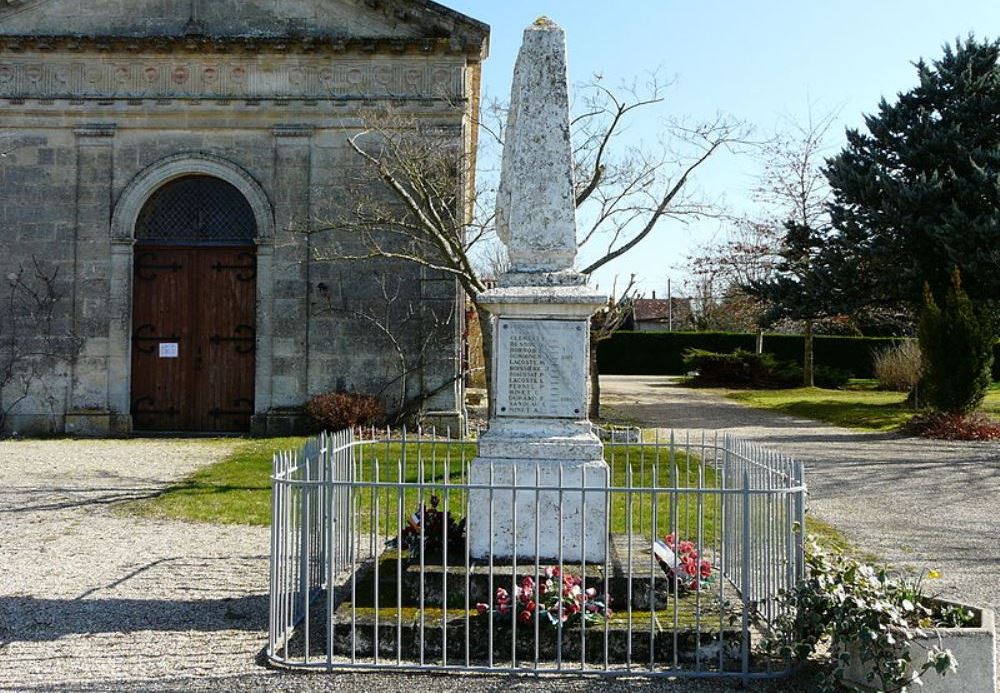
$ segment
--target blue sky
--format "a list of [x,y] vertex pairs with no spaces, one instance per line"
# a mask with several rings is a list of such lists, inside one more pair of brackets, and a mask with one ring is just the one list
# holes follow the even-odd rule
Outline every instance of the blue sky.
[[[890,98],[916,84],[912,60],[939,57],[942,45],[972,31],[981,38],[1000,36],[1000,0],[718,0],[702,2],[671,0],[502,0],[439,0],[450,7],[492,25],[492,53],[485,65],[485,91],[506,100],[523,28],[544,13],[567,31],[571,81],[585,81],[596,71],[611,85],[655,69],[676,81],[668,90],[664,113],[697,120],[710,118],[720,111],[754,124],[762,137],[771,134],[790,118],[803,120],[812,103],[814,112],[839,110],[839,121],[830,132],[831,154],[842,147],[844,126],[860,127],[862,114],[874,111],[882,95]],[[664,292],[668,275],[681,280],[686,257],[698,246],[720,233],[718,221],[706,221],[688,225],[667,221],[643,245],[598,273],[594,280],[608,288],[616,275],[638,274],[642,290]],[[746,157],[723,157],[702,169],[694,183],[706,197],[721,199],[736,210],[748,207],[747,191],[753,184],[757,165]],[[656,140],[658,120],[652,118],[635,125],[628,136],[649,142]]]

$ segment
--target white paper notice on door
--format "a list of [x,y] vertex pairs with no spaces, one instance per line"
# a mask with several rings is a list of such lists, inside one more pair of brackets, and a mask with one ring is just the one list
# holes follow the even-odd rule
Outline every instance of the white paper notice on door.
[[179,358],[179,347],[178,343],[159,343],[159,358]]

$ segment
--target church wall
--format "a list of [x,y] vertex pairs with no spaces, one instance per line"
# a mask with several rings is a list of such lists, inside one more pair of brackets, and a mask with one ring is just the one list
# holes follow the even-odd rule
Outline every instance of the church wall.
[[[72,367],[51,368],[38,395],[22,402],[6,428],[27,433],[64,430],[77,433],[128,432],[131,423],[119,404],[127,394],[129,355],[120,335],[129,325],[131,242],[112,238],[111,217],[129,183],[167,157],[182,154],[212,155],[244,170],[263,190],[274,213],[275,237],[261,239],[258,257],[269,259],[258,311],[258,430],[272,434],[293,429],[298,419],[295,411],[310,395],[334,389],[379,392],[391,406],[403,396],[395,386],[385,389],[402,367],[390,341],[366,316],[384,313],[387,302],[382,289],[402,294],[390,307],[392,336],[405,346],[410,367],[419,359],[425,372],[409,378],[407,397],[451,381],[458,372],[460,307],[455,281],[429,275],[410,264],[381,261],[330,261],[324,249],[330,233],[303,234],[311,221],[334,221],[348,205],[346,179],[360,165],[346,138],[358,131],[362,99],[199,99],[179,94],[169,99],[111,98],[105,100],[48,98],[40,90],[36,97],[8,98],[0,114],[0,132],[10,132],[24,143],[0,164],[0,247],[0,277],[8,275],[17,260],[37,254],[60,268],[59,279],[68,297],[59,314],[60,326],[79,336],[81,350]],[[466,56],[378,56],[378,64],[405,81],[408,65],[425,75],[431,64],[443,74],[464,76]],[[402,98],[393,103],[442,124],[460,125],[463,106]],[[455,413],[460,407],[457,382],[434,397],[430,409]],[[198,69],[195,56],[183,59],[193,74]],[[0,99],[4,99],[3,62],[0,55]],[[59,64],[60,56],[47,56],[46,64]],[[85,63],[93,58],[86,55],[72,58]],[[50,79],[46,88],[62,88]]]
[[[0,234],[3,240],[0,256],[0,333],[17,328],[17,352],[24,353],[47,349],[47,344],[39,340],[29,340],[21,336],[39,328],[32,316],[26,316],[12,326],[7,301],[11,290],[10,279],[23,269],[26,287],[40,292],[45,285],[34,276],[34,261],[42,274],[53,278],[52,287],[60,299],[54,307],[50,331],[56,335],[73,332],[72,302],[74,274],[74,238],[77,187],[76,150],[72,130],[28,130],[13,128],[3,130],[0,151],[7,152],[0,162]],[[45,378],[33,382],[30,392],[7,422],[7,431],[22,433],[45,433],[61,431],[69,381],[69,363],[55,361],[44,364]],[[0,334],[0,366],[8,363],[11,333]],[[16,378],[3,394],[8,405],[22,394]]]

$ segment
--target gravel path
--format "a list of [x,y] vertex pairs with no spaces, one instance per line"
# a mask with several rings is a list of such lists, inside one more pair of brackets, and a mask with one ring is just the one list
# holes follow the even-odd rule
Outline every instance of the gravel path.
[[[274,671],[261,666],[261,653],[266,642],[268,530],[241,526],[217,526],[130,517],[115,511],[114,503],[153,495],[170,483],[228,454],[235,441],[59,441],[0,442],[0,691],[269,691],[575,691],[649,691],[711,693],[735,689],[735,684],[722,682],[527,678],[492,676],[360,674],[303,674]],[[800,685],[754,686],[755,691],[803,690]]]
[[0,689],[21,690],[60,685],[80,686],[206,674],[217,670],[229,673],[252,671],[266,625],[267,532],[260,528],[208,526],[118,516],[111,507],[115,502],[144,497],[231,451],[234,442],[212,442],[141,441],[41,441],[0,443],[0,681]]
[[739,405],[713,393],[679,386],[669,377],[601,377],[603,401],[614,412],[642,425],[682,429],[724,429],[805,461],[811,513],[841,529],[854,544],[888,560],[891,564],[917,571],[934,568],[942,572],[942,580],[926,584],[927,590],[1000,611],[1000,444],[934,441],[840,428]]

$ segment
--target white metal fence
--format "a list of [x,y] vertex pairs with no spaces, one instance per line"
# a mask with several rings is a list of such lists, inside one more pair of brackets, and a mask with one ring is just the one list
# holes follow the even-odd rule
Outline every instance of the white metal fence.
[[[476,442],[444,439],[425,433],[361,437],[346,431],[312,438],[301,450],[275,455],[273,483],[269,657],[274,664],[306,668],[373,668],[758,678],[784,675],[787,666],[755,652],[754,644],[776,616],[778,591],[791,587],[803,572],[802,536],[806,487],[801,463],[730,437],[695,437],[637,442],[634,435],[604,444],[609,469],[607,490],[542,484],[539,476],[490,486],[470,483],[469,468]],[[471,559],[464,525],[472,512],[536,536],[562,531],[562,518],[519,513],[522,502],[502,504],[511,517],[498,518],[497,494],[520,497],[558,494],[560,508],[566,495],[575,493],[607,515],[610,533],[603,560],[571,563],[562,556],[525,555]]]

